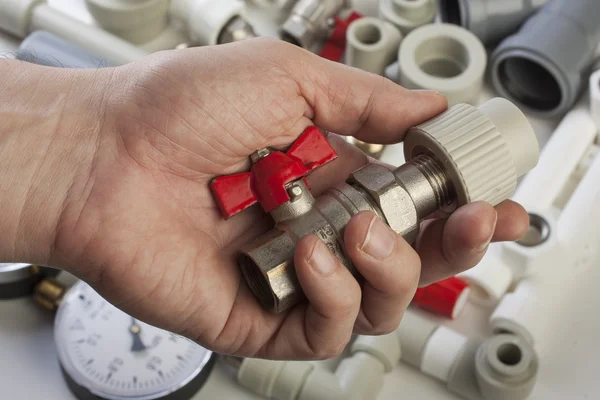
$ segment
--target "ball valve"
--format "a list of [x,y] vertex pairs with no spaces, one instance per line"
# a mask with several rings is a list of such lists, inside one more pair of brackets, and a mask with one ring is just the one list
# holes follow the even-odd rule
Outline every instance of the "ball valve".
[[211,183],[211,188],[224,217],[229,218],[258,202],[275,220],[275,228],[245,247],[239,258],[240,268],[251,290],[265,308],[278,312],[288,309],[304,298],[295,273],[293,260],[296,244],[304,235],[313,234],[320,238],[350,271],[356,271],[344,250],[343,231],[352,216],[362,211],[372,211],[409,242],[414,242],[418,235],[421,220],[442,208],[446,210],[480,200],[497,205],[513,193],[518,178],[534,167],[538,160],[539,150],[535,135],[525,116],[511,103],[502,99],[494,99],[477,108],[464,104],[457,105],[435,118],[410,130],[406,135],[404,149],[407,163],[393,170],[378,164],[369,164],[353,173],[347,181],[314,199],[305,178],[312,170],[334,160],[336,154],[319,130],[312,126],[285,152],[262,149],[251,155],[253,166],[250,172],[215,178]]
[[348,5],[348,0],[300,0],[293,8],[291,14],[282,26],[282,38],[285,40],[307,49],[311,49],[322,40],[326,39],[330,32],[333,19]]

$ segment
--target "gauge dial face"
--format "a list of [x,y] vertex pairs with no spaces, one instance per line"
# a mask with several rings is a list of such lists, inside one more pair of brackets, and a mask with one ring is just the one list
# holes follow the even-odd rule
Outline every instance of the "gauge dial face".
[[55,338],[60,362],[66,374],[78,385],[88,390],[94,395],[109,399],[129,399],[142,400],[159,399],[181,389],[199,375],[209,362],[212,356],[211,352],[185,338],[154,327],[134,319],[110,304],[99,295],[87,284],[79,282],[68,293],[63,300],[57,314],[55,325]]

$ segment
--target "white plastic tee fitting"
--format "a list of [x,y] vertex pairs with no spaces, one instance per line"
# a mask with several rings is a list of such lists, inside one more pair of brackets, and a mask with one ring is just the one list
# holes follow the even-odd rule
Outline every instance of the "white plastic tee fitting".
[[402,37],[401,33],[391,24],[377,18],[369,17],[365,17],[352,22],[348,28],[347,33],[346,58],[346,64],[379,75],[383,75],[387,66],[394,62]]
[[460,27],[449,24],[429,24],[412,31],[402,42],[399,51],[399,83],[409,89],[420,89],[435,90],[443,94],[447,97],[450,106],[460,103],[476,104],[483,85],[483,80],[487,62],[487,55],[484,47],[477,37],[470,32]]
[[434,22],[436,11],[436,7],[435,0],[380,0],[379,7],[379,14],[381,18],[388,21],[393,24],[405,35],[419,27]]
[[[239,0],[171,0],[171,6],[170,10],[171,16],[182,22],[187,28],[189,35],[193,41],[199,45],[215,45],[220,44],[220,37],[228,25],[237,18],[245,23],[241,16],[244,4]],[[246,23],[246,30],[251,30],[251,27]],[[253,31],[249,34],[254,35]]]
[[591,75],[590,82],[590,103],[592,119],[593,119],[598,129],[600,129],[600,69]]
[[87,8],[98,24],[108,31],[134,44],[143,44],[148,42],[157,37],[168,26],[168,20],[169,0],[85,0]]

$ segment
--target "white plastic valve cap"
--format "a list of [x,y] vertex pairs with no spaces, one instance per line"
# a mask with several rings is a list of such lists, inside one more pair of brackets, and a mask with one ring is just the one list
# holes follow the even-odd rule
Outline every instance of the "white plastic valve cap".
[[480,111],[487,115],[496,128],[500,133],[509,149],[516,169],[517,177],[520,177],[524,175],[536,166],[539,160],[539,146],[536,135],[527,118],[523,113],[516,105],[505,99],[501,98],[495,98],[478,107]]
[[539,160],[539,147],[535,133],[524,114],[512,103],[502,98],[495,98],[476,108],[467,104],[458,104],[439,116],[410,130],[406,137],[404,147],[406,158],[410,159],[422,153],[425,148],[433,153],[438,162],[442,164],[454,184],[459,206],[476,201],[485,201],[495,206],[510,197],[516,188],[517,179],[533,168]]

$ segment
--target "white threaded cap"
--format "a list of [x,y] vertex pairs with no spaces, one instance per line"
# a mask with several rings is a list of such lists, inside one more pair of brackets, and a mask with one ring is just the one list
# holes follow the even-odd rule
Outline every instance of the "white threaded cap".
[[535,166],[539,158],[539,146],[534,132],[525,115],[512,103],[504,99],[495,98],[477,108],[466,104],[459,104],[433,119],[410,130],[406,136],[404,148],[406,159],[409,160],[421,154],[431,154],[446,171],[453,183],[456,194],[458,207],[476,201],[485,201],[495,206],[510,197],[516,188],[517,179]]

